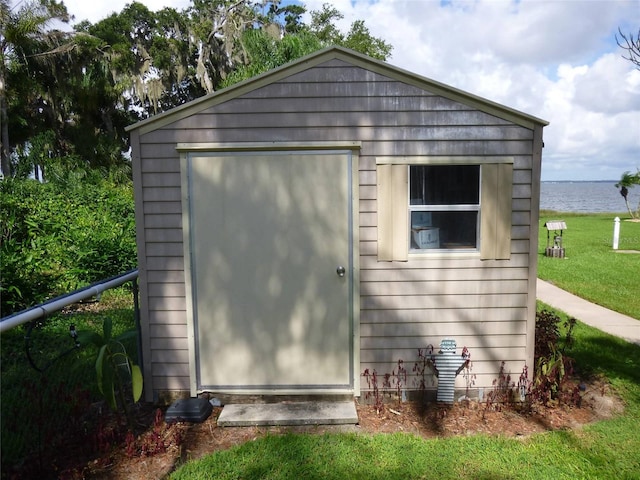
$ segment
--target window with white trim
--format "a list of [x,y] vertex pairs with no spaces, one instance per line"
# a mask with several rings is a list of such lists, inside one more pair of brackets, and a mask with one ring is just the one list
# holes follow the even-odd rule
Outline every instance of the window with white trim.
[[479,243],[480,219],[480,165],[410,165],[409,170],[409,185],[410,251],[415,252],[438,250],[478,251]]
[[445,159],[406,157],[381,157],[376,160],[377,185],[378,261],[409,261],[409,253],[418,254],[469,252],[478,254],[481,260],[505,260],[511,257],[512,200],[513,196],[513,157],[494,158],[470,157],[461,162],[459,158]]

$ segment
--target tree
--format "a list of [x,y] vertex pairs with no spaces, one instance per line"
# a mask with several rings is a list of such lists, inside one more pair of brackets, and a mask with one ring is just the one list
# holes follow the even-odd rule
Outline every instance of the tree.
[[[44,180],[47,169],[57,164],[65,165],[71,168],[110,168],[123,163],[123,151],[127,151],[128,137],[123,128],[134,120],[126,101],[122,102],[108,79],[109,69],[97,53],[95,39],[84,33],[70,33],[58,36],[57,43],[48,48],[47,55],[41,56],[32,53],[26,54],[23,69],[10,71],[8,76],[11,89],[8,108],[10,121],[11,142],[17,169],[23,176],[40,171]],[[34,53],[42,49],[35,43],[29,47]]]
[[[624,198],[626,206],[631,217],[632,218],[636,218],[629,204],[628,199],[628,189],[636,185],[640,185],[640,169],[636,174],[632,174],[628,171],[623,173],[619,182],[615,184],[615,187],[620,189],[620,195]],[[639,202],[637,215],[640,216],[640,202]]]
[[[247,0],[193,0],[193,5],[189,10],[189,32],[196,50],[196,75],[202,88],[208,93],[212,93],[233,69],[248,62],[247,54],[242,48],[241,39],[244,32],[249,29],[263,25],[265,16],[261,15],[257,7]],[[264,5],[277,4],[278,0],[265,0]]]
[[324,4],[321,11],[311,11],[311,22],[308,28],[310,32],[316,36],[325,46],[334,45],[343,46],[380,60],[385,60],[390,54],[392,50],[392,46],[383,40],[372,36],[362,20],[356,20],[351,24],[350,29],[346,35],[340,32],[334,23],[344,18],[343,14],[329,4]]
[[[124,103],[138,111],[141,119],[163,111],[162,102],[165,95],[177,94],[181,91],[189,88],[184,81],[196,72],[192,67],[194,56],[194,50],[190,39],[187,15],[169,7],[153,13],[141,3],[133,2],[125,7],[120,13],[115,13],[95,24],[84,23],[75,28],[95,39],[93,63],[97,68],[99,64],[107,77],[103,80],[108,83],[119,101]],[[200,89],[193,94],[200,95],[204,92]]]
[[281,8],[275,3],[271,5],[269,13],[273,17],[283,17],[285,22],[284,27],[284,34],[294,34],[300,31],[302,27],[301,16],[306,12],[306,8],[301,5],[287,5]]
[[179,12],[169,7],[154,13],[136,0],[98,23],[80,22],[72,33],[47,29],[51,19],[69,20],[64,4],[51,0],[25,0],[20,10],[10,9],[8,0],[0,0],[1,25],[0,118],[2,129],[2,169],[6,177],[17,173],[23,178],[34,174],[44,182],[48,169],[59,173],[60,167],[74,171],[96,169],[106,172],[126,170],[129,137],[124,128],[129,124],[167,110],[241,80],[274,68],[329,45],[341,45],[384,60],[392,50],[390,45],[372,35],[362,21],[353,22],[348,33],[342,33],[335,24],[343,14],[326,4],[320,12],[311,12],[311,21],[308,25],[300,21],[306,9],[298,5],[280,6],[280,0],[194,0],[188,9]]
[[[335,22],[344,16],[337,10],[326,3],[321,11],[311,11],[311,23],[307,25],[299,23],[300,17],[304,12],[304,6],[293,9],[272,9],[271,14],[284,15],[285,23],[284,27],[272,28],[277,24],[267,22],[261,27],[246,30],[240,40],[247,63],[238,66],[222,81],[221,86],[225,87],[275,68],[330,45],[340,45],[379,59],[385,60],[393,48],[383,40],[372,36],[362,20],[352,22],[349,32],[345,35],[336,27]],[[276,22],[278,18],[270,17],[270,22]]]
[[635,38],[631,32],[628,36],[622,33],[621,29],[618,29],[621,40],[616,33],[616,41],[619,46],[626,51],[628,56],[621,55],[622,57],[631,62],[640,70],[640,28],[636,37]]
[[309,32],[303,31],[293,34],[289,34],[277,39],[265,30],[259,29],[245,31],[242,40],[243,47],[248,59],[248,64],[239,66],[222,81],[221,86],[226,87],[255,76],[323,48],[321,42]]
[[[24,68],[28,59],[44,60],[50,56],[56,54],[55,47],[62,34],[58,31],[46,29],[53,20],[58,20],[65,23],[69,21],[70,17],[63,3],[52,0],[35,0],[21,3],[20,9],[16,11],[16,7],[9,7],[9,0],[0,0],[0,156],[2,173],[5,177],[12,176],[10,159],[11,147],[10,141],[7,93],[8,89],[7,78],[9,71],[21,71],[25,75]],[[38,45],[39,50],[34,51],[33,45]]]

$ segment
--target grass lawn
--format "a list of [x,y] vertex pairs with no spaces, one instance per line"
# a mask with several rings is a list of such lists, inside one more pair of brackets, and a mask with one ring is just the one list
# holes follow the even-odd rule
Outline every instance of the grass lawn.
[[[567,354],[574,358],[582,374],[605,376],[626,405],[624,414],[614,419],[599,422],[576,431],[561,431],[535,435],[524,440],[482,436],[462,437],[425,440],[409,434],[375,435],[344,434],[268,436],[184,465],[172,475],[171,479],[297,479],[301,478],[432,479],[640,479],[640,348],[578,322],[574,330],[575,344]],[[640,255],[616,253],[610,249],[614,218],[610,215],[579,215],[542,212],[540,224],[539,276],[594,302],[640,319]],[[566,259],[548,258],[543,255],[546,244],[545,221],[562,218],[567,224],[565,235]],[[640,249],[640,223],[622,222],[620,249]]]
[[[614,214],[571,214],[543,211],[540,215],[540,224],[538,272],[539,277],[592,302],[640,320],[640,254],[617,253],[612,249],[613,223]],[[547,241],[547,231],[543,223],[556,219],[563,219],[567,225],[564,235],[563,245],[566,252],[566,258],[562,259],[543,256]],[[640,250],[640,223],[621,221],[619,250]],[[621,219],[628,218],[621,215]]]
[[356,434],[294,435],[271,435],[184,465],[170,476],[172,480],[215,479],[360,479],[461,479],[640,479],[640,347],[624,342],[579,323],[575,330],[576,342],[570,353],[585,374],[599,374],[607,377],[626,404],[625,413],[620,417],[597,423],[575,431],[560,431],[535,435],[523,440],[479,435],[475,436],[424,440],[409,434],[380,434],[371,436]]

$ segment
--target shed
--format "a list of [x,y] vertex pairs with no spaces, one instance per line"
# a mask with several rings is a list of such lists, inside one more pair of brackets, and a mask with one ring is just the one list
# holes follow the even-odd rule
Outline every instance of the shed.
[[419,349],[451,337],[471,352],[476,388],[491,387],[503,360],[514,375],[533,363],[542,131],[547,122],[343,48],[332,47],[128,127],[131,135],[140,277],[142,345],[146,399],[151,400],[166,392],[237,394],[361,394],[363,370],[391,373],[401,359],[411,367]]

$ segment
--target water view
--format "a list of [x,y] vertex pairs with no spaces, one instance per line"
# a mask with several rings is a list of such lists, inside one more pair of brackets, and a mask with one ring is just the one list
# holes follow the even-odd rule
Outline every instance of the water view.
[[[608,181],[586,182],[541,182],[541,188],[540,209],[567,212],[599,212],[624,213],[628,215],[624,199],[615,186],[616,180]],[[640,187],[629,188],[628,199],[632,210],[637,210],[640,197]]]

